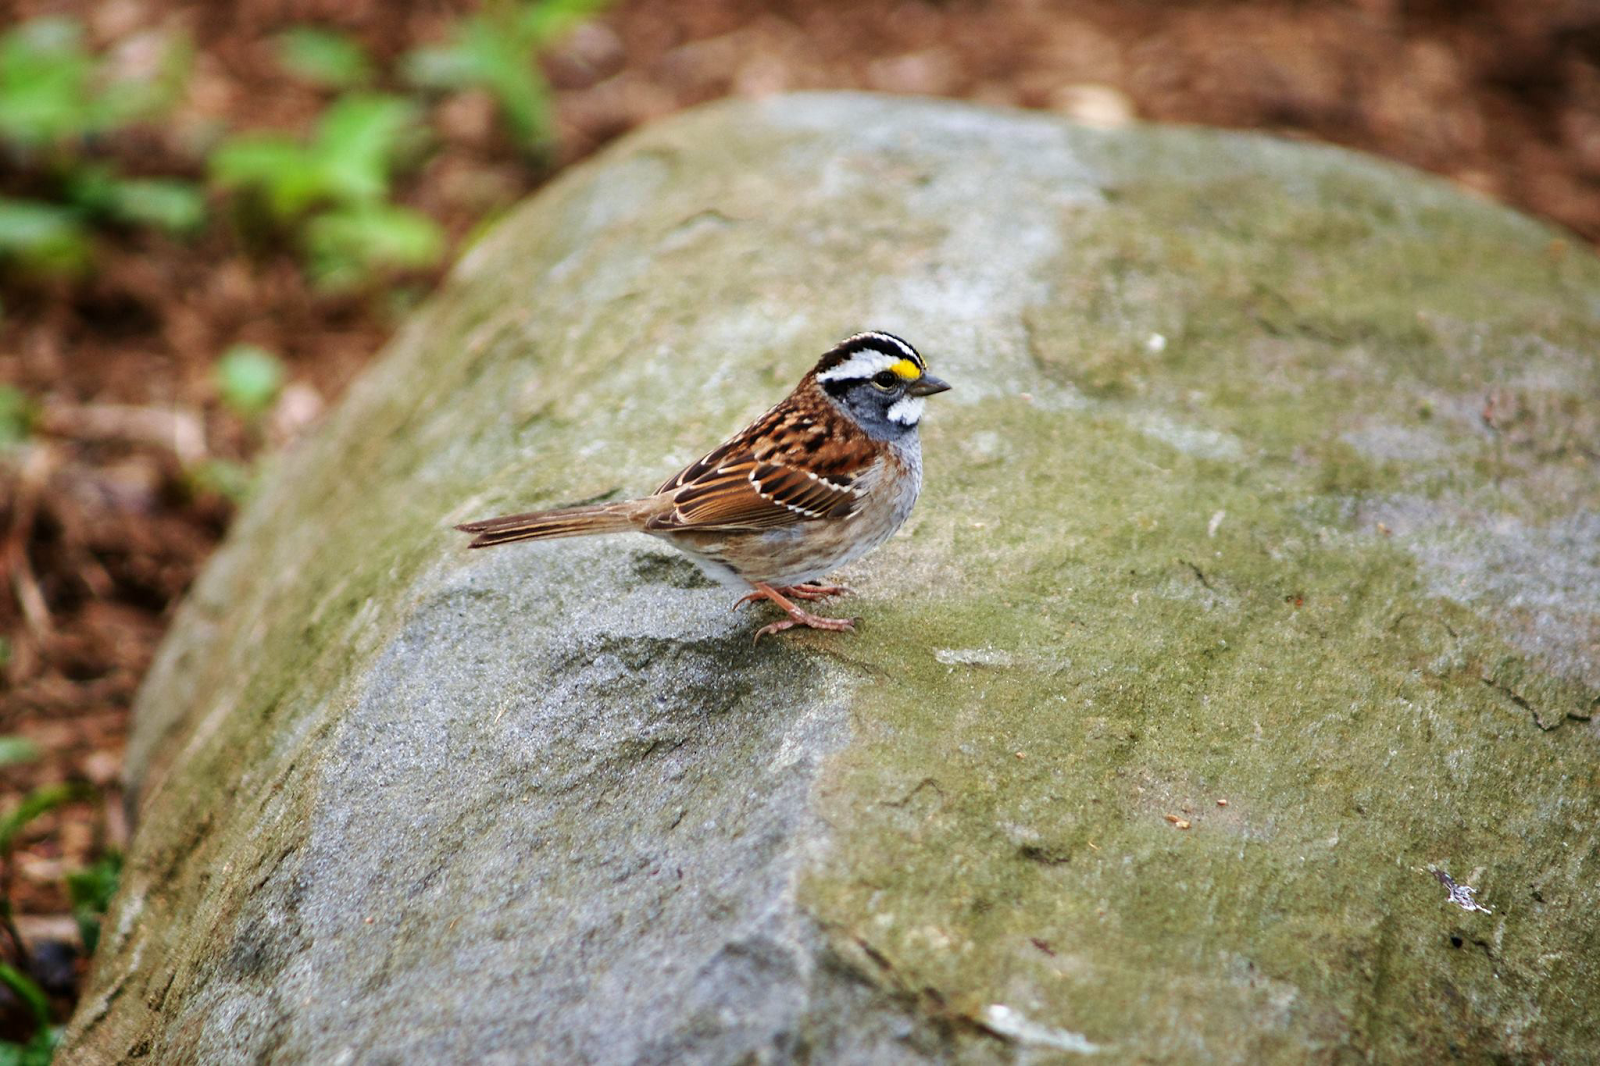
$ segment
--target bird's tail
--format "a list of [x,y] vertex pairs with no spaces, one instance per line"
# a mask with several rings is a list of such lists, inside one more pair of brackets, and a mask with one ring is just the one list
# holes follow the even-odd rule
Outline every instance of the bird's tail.
[[639,530],[645,516],[641,512],[641,501],[634,500],[586,506],[563,508],[498,517],[458,525],[456,529],[476,535],[468,546],[473,549],[530,539],[548,539]]

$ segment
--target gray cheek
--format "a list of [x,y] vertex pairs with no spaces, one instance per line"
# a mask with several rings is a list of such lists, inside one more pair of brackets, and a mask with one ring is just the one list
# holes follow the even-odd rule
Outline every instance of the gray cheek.
[[901,397],[899,393],[882,394],[875,391],[865,395],[860,392],[852,392],[847,398],[846,404],[850,413],[863,430],[876,440],[896,441],[916,429],[915,424],[907,425],[891,421],[887,415],[887,409],[893,402]]

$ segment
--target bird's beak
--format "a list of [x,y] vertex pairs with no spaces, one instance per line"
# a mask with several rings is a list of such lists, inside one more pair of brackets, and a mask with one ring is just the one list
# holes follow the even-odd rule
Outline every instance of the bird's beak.
[[908,386],[907,393],[912,396],[922,397],[932,395],[949,390],[952,386],[935,376],[925,375]]

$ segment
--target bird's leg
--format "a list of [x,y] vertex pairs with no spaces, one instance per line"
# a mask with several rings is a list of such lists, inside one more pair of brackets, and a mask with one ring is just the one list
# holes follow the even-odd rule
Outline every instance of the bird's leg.
[[813,580],[800,585],[779,590],[789,596],[809,600],[814,600],[841,595],[854,594],[854,589],[841,584],[827,584],[821,581]]
[[[853,594],[855,590],[845,585],[826,584],[819,581],[810,581],[799,585],[789,586],[773,586],[775,591],[788,598],[814,601],[837,595]],[[735,610],[746,603],[760,601],[768,597],[762,592],[751,592],[732,605]]]
[[767,625],[755,634],[754,641],[758,642],[762,636],[783,631],[798,625],[830,631],[854,632],[854,621],[849,619],[836,619],[817,616],[801,608],[782,594],[792,590],[786,589],[781,592],[769,585],[758,582],[753,584],[755,597],[770,600],[785,611],[789,617]]

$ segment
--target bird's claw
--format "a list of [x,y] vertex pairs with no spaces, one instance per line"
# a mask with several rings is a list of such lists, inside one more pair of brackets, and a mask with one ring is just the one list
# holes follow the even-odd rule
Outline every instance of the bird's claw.
[[753,639],[753,644],[758,643],[761,638],[770,633],[774,634],[798,626],[822,630],[855,633],[855,625],[860,619],[839,619],[822,617],[801,611],[801,617],[788,617],[769,624],[758,630]]
[[735,609],[745,602],[766,599],[771,601],[784,610],[788,617],[772,623],[758,630],[753,639],[753,644],[769,633],[777,633],[798,626],[829,631],[854,632],[857,619],[839,619],[822,617],[811,613],[798,606],[789,597],[813,600],[850,591],[847,587],[824,585],[818,582],[809,582],[799,586],[777,588],[761,583],[756,583],[752,592],[735,604]]
[[[775,586],[771,590],[786,598],[813,601],[819,600],[833,596],[853,594],[855,590],[842,584],[826,584],[816,581],[794,586]],[[771,598],[765,593],[758,590],[745,595],[732,606],[731,610],[735,610],[747,603]]]

